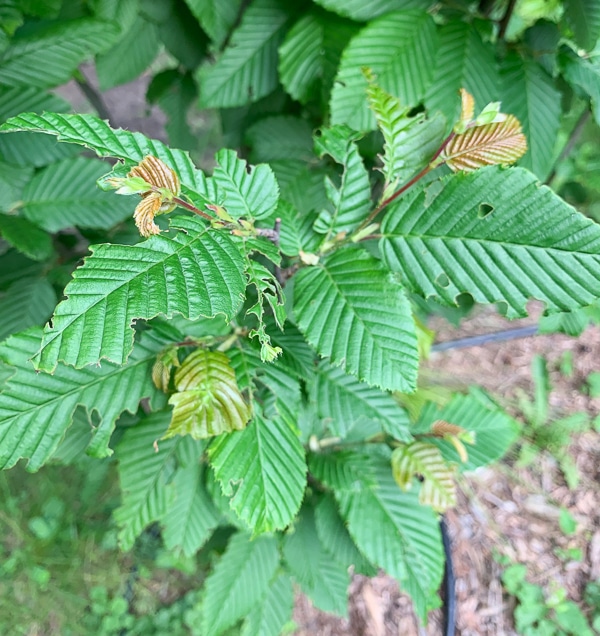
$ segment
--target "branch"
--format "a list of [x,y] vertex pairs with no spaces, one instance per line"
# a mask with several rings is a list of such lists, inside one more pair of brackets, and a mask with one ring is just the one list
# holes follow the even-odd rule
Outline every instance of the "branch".
[[112,120],[111,114],[100,92],[95,89],[89,82],[86,76],[80,68],[79,73],[80,77],[76,77],[75,80],[78,87],[86,98],[96,111],[98,115],[101,119]]
[[555,162],[550,174],[546,180],[546,184],[550,184],[556,176],[558,166],[570,155],[574,148],[576,146],[591,115],[591,110],[586,108],[580,116],[575,125],[566,144]]

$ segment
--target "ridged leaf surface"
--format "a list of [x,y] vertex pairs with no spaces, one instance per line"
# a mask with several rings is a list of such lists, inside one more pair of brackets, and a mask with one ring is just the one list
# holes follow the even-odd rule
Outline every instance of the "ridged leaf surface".
[[111,453],[107,446],[116,419],[123,411],[136,412],[140,399],[154,396],[157,392],[150,379],[150,371],[161,344],[150,337],[137,345],[128,363],[121,367],[107,363],[82,370],[77,370],[64,366],[58,367],[54,375],[38,374],[29,361],[40,345],[41,329],[31,329],[10,338],[0,346],[0,360],[15,368],[15,372],[0,394],[0,468],[10,468],[22,457],[29,458],[28,470],[37,471],[52,455],[72,420],[73,413],[78,404],[97,412],[102,418],[87,452],[97,456],[105,456]]
[[421,505],[416,492],[402,492],[394,480],[389,464],[380,460],[373,460],[377,478],[376,486],[365,484],[359,491],[335,492],[343,515],[347,522],[350,534],[361,551],[375,564],[385,569],[387,573],[398,580],[402,589],[411,595],[417,615],[424,619],[442,580],[444,565],[444,558],[438,521],[433,511]]
[[4,340],[8,336],[36,325],[41,326],[51,314],[56,304],[56,294],[51,284],[44,278],[23,278],[12,284],[4,294],[0,294],[0,340]]
[[401,273],[404,281],[411,290],[444,303],[455,304],[458,295],[467,291],[479,303],[505,302],[508,317],[524,316],[529,298],[543,300],[551,311],[574,309],[591,304],[600,294],[600,227],[577,212],[545,186],[541,186],[530,172],[519,168],[505,169],[493,166],[467,174],[458,174],[445,179],[443,190],[431,199],[424,191],[413,193],[389,211],[382,225],[381,247],[385,263],[393,270]]
[[574,30],[575,38],[578,45],[589,51],[593,49],[597,41],[600,34],[600,3],[596,0],[566,0],[565,5],[566,18]]
[[239,308],[245,287],[242,257],[234,243],[226,234],[207,229],[199,219],[190,217],[178,217],[171,226],[182,229],[172,238],[159,235],[133,246],[105,244],[94,247],[92,255],[74,273],[74,277],[65,290],[66,299],[56,309],[51,325],[46,327],[41,350],[35,357],[37,368],[52,372],[59,360],[80,368],[106,358],[121,365],[126,360],[133,343],[132,321],[141,318],[149,319],[160,314],[170,317],[177,313],[191,319],[203,316],[211,317],[221,313],[230,318]]
[[277,542],[274,537],[259,537],[255,539],[244,533],[239,532],[231,538],[226,550],[206,580],[202,608],[202,633],[217,636],[248,614],[260,601],[267,592],[279,561]]
[[419,7],[425,8],[432,3],[428,0],[372,0],[368,2],[361,0],[316,0],[317,3],[328,10],[353,19],[359,21],[367,21],[386,13]]
[[385,15],[371,22],[352,39],[342,55],[340,66],[331,95],[331,120],[333,124],[346,124],[355,130],[363,131],[375,129],[375,118],[368,108],[366,97],[367,83],[361,69],[366,66],[373,71],[379,84],[390,93],[399,97],[402,103],[410,107],[417,105],[424,94],[432,78],[437,40],[433,19],[424,11],[408,10]]
[[231,497],[231,507],[255,534],[284,528],[291,522],[298,510],[304,494],[307,467],[304,457],[304,450],[297,435],[282,418],[276,417],[268,420],[257,414],[244,431],[224,435],[214,440],[209,448],[209,457],[224,494]]
[[277,86],[278,80],[277,69],[278,47],[283,36],[288,16],[279,4],[273,0],[254,0],[244,12],[240,25],[235,29],[229,44],[215,64],[202,67],[197,75],[200,91],[200,105],[204,108],[227,108],[239,106],[256,101],[272,92]]
[[241,632],[241,636],[280,636],[286,624],[290,619],[294,602],[294,595],[291,578],[283,572],[271,582],[265,595],[246,617]]
[[409,305],[401,285],[394,281],[380,262],[358,247],[348,247],[337,251],[316,266],[304,268],[295,276],[294,295],[294,309],[299,328],[320,355],[329,357],[334,365],[339,365],[362,381],[389,390],[412,392],[415,388],[418,359],[415,329]]
[[534,60],[521,58],[515,55],[508,58],[502,70],[502,92],[499,96],[502,100],[502,111],[516,116],[520,122],[528,142],[528,151],[518,165],[528,168],[542,180],[546,179],[554,161],[554,150],[560,125],[561,111],[561,95],[556,89],[552,79]]
[[21,216],[4,214],[0,214],[0,236],[8,243],[33,260],[44,261],[50,258],[54,253],[54,249],[52,238],[49,234],[27,219]]

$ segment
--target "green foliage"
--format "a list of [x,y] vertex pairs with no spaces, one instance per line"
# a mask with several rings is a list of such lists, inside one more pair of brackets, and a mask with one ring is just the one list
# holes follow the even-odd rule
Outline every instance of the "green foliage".
[[[498,303],[508,317],[524,316],[531,297],[547,305],[540,330],[578,333],[598,317],[600,268],[599,228],[537,180],[551,176],[571,202],[584,190],[584,210],[593,216],[600,189],[595,123],[588,143],[574,159],[555,161],[573,146],[566,134],[581,127],[567,112],[598,114],[597,57],[593,51],[600,31],[596,2],[576,0],[541,9],[517,6],[505,37],[496,20],[472,7],[416,0],[281,2],[277,0],[200,0],[43,2],[0,2],[0,339],[0,442],[0,465],[8,469],[24,457],[31,472],[50,462],[91,467],[82,490],[95,494],[117,465],[119,500],[108,507],[118,530],[109,535],[132,560],[142,550],[153,552],[152,564],[190,576],[172,607],[132,607],[113,583],[84,588],[65,622],[97,634],[229,633],[278,635],[289,620],[295,583],[323,610],[345,614],[349,565],[368,576],[383,567],[411,595],[421,620],[437,604],[444,559],[436,513],[453,503],[452,475],[499,460],[517,436],[516,422],[480,390],[454,396],[416,385],[419,363],[432,337],[422,322],[433,312],[458,321],[476,303]],[[78,66],[93,59],[102,90],[151,73],[147,99],[165,112],[170,145],[87,114],[69,114],[69,104],[49,91],[72,78],[93,92]],[[570,484],[576,477],[566,450],[571,432],[589,426],[578,414],[550,423],[547,374],[538,360],[536,398],[520,403],[526,420],[521,462],[542,446],[555,454]],[[529,148],[516,169],[492,166],[463,173],[451,150],[496,157],[458,91],[467,89],[492,128],[520,120]],[[62,519],[85,512],[50,495],[28,523],[35,542],[60,544]],[[2,572],[46,595],[53,587],[53,569],[24,548],[9,558]],[[538,620],[579,620],[564,598],[540,599],[534,595]],[[150,155],[141,185],[127,193],[128,173]],[[218,150],[212,163],[202,154],[206,147],[237,146]],[[588,380],[590,396],[599,393],[594,374]],[[84,147],[100,157],[75,156]]]
[[541,587],[525,581],[527,572],[525,565],[512,565],[503,572],[502,580],[506,591],[517,599],[519,604],[515,610],[515,627],[524,636],[535,636],[539,634],[562,635],[568,636],[573,635],[590,636],[594,633],[589,624],[585,615],[576,603],[567,599],[565,589],[557,586],[546,596]]

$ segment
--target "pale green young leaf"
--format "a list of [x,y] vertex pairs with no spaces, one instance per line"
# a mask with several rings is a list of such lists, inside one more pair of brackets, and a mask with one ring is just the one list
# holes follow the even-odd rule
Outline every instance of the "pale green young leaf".
[[449,508],[456,505],[456,493],[453,478],[453,470],[443,458],[438,448],[434,445],[418,441],[402,445],[393,450],[391,460],[392,472],[397,483],[404,492],[412,489],[414,480],[418,476],[420,481],[419,494],[419,500],[422,505],[431,507],[438,512],[444,512]]
[[588,51],[593,49],[600,35],[600,5],[597,0],[566,0],[565,5],[565,16],[568,23],[572,26],[577,44]]
[[349,584],[348,565],[336,562],[324,548],[320,541],[315,522],[313,509],[307,506],[302,511],[299,520],[295,523],[294,528],[288,531],[284,538],[283,553],[288,569],[315,606],[323,611],[330,612],[343,616],[347,616],[347,591]]
[[177,435],[189,435],[195,440],[207,438],[244,428],[251,416],[251,409],[244,399],[236,382],[235,374],[226,355],[221,352],[199,348],[188,356],[176,371],[174,381],[176,392],[171,395],[169,402],[174,408],[171,422],[165,434],[165,439]]
[[[425,105],[430,114],[440,111],[445,117],[450,128],[455,123],[459,115],[461,102],[459,92],[461,88],[466,89],[475,99],[478,109],[482,108],[489,102],[498,100],[500,82],[498,68],[492,47],[484,44],[476,28],[472,25],[462,21],[454,20],[443,26],[439,32],[439,46],[434,64],[435,74],[425,96]],[[503,112],[513,113],[505,107]]]
[[330,358],[333,364],[341,366],[360,380],[383,389],[410,392],[415,390],[418,359],[416,334],[410,306],[402,287],[376,259],[360,248],[352,246],[339,250],[315,266],[302,269],[294,278],[294,310],[299,328],[319,354]]
[[175,453],[180,438],[158,442],[167,427],[170,414],[164,410],[152,414],[142,420],[136,425],[126,430],[116,449],[116,453],[121,491],[121,505],[112,513],[119,528],[119,544],[122,550],[127,551],[133,547],[136,539],[147,525],[164,517],[175,494],[174,489],[169,483],[174,469]]
[[41,326],[51,314],[57,302],[56,294],[51,284],[44,278],[23,278],[12,284],[5,293],[0,294],[0,340],[3,340],[10,335],[36,325]]
[[358,131],[375,130],[375,119],[368,107],[366,96],[367,82],[361,69],[368,66],[376,76],[379,83],[389,93],[398,96],[402,103],[409,107],[415,107],[424,95],[432,79],[437,42],[434,20],[428,13],[420,10],[406,10],[385,15],[371,22],[354,37],[344,51],[331,95],[331,120],[333,124],[345,124]]
[[226,496],[231,496],[230,506],[255,534],[286,528],[298,511],[304,494],[307,467],[304,456],[304,450],[296,433],[283,418],[277,417],[266,420],[256,412],[253,420],[243,431],[221,436],[213,441],[208,450],[211,464]]
[[385,182],[381,200],[384,200],[396,190],[398,186],[404,184],[429,162],[442,141],[446,124],[442,115],[438,114],[427,120],[422,113],[412,117],[408,116],[409,108],[403,106],[398,98],[394,97],[385,91],[374,82],[370,82],[367,91],[369,105],[375,115],[378,127],[384,137],[383,172]]
[[343,516],[348,524],[348,530],[359,549],[373,563],[385,569],[387,573],[398,580],[402,590],[411,595],[417,615],[424,620],[433,602],[442,579],[444,568],[444,557],[438,521],[432,510],[421,505],[416,492],[402,492],[394,480],[387,460],[373,458],[371,462],[377,478],[376,484],[362,483],[358,490],[347,490],[335,493]]
[[429,432],[433,423],[439,420],[461,427],[474,434],[475,443],[467,445],[468,458],[466,462],[461,461],[454,445],[449,441],[435,437],[428,438],[428,442],[438,447],[446,460],[457,463],[460,470],[473,470],[499,459],[516,439],[519,429],[517,422],[499,408],[481,399],[475,394],[469,395],[455,395],[449,404],[441,408],[430,402],[424,408],[413,430],[417,433]]
[[315,402],[317,412],[328,424],[328,429],[334,435],[342,437],[362,418],[376,422],[380,431],[385,432],[398,440],[409,441],[411,437],[409,430],[410,421],[407,413],[394,399],[389,393],[385,393],[358,381],[354,376],[346,375],[344,371],[323,361],[318,368],[310,394],[311,400]]
[[501,98],[503,111],[517,117],[527,138],[528,151],[518,164],[534,172],[542,181],[548,176],[554,161],[554,150],[560,125],[561,111],[561,95],[555,87],[553,79],[532,59],[523,59],[516,55],[511,55],[506,61],[502,69],[502,93],[495,98]]
[[252,124],[246,131],[246,142],[251,148],[251,159],[255,162],[270,162],[280,160],[291,160],[308,161],[314,157],[313,150],[312,129],[308,122],[299,118],[285,115],[265,117]]
[[135,203],[125,197],[115,197],[113,193],[100,191],[95,185],[96,180],[108,171],[109,165],[100,160],[77,157],[57,162],[38,172],[25,188],[23,193],[21,209],[24,216],[41,228],[53,233],[66,228],[75,226],[83,228],[109,228],[133,214]]
[[242,0],[228,0],[226,3],[221,0],[185,0],[192,14],[196,17],[203,29],[210,37],[213,41],[216,47],[220,47],[229,33],[237,18]]
[[360,136],[345,126],[337,126],[327,129],[323,129],[315,136],[315,148],[319,156],[330,155],[335,161],[343,166],[343,170],[339,183],[335,183],[331,178],[325,177],[325,188],[329,202],[329,206],[321,212],[314,226],[317,232],[326,234],[328,238],[336,235],[340,232],[348,232],[357,227],[367,216],[371,208],[370,187],[369,177],[355,142]]
[[[218,523],[220,516],[209,495],[204,484],[204,470],[198,459],[184,467],[179,467],[173,478],[172,487],[172,497],[168,502],[162,521],[163,530],[162,534],[166,548],[176,554],[180,553],[187,557],[192,557],[205,543]],[[177,450],[184,444],[180,443]],[[158,446],[160,451],[162,441]]]
[[138,15],[130,26],[108,50],[98,55],[96,59],[96,69],[101,90],[106,90],[133,80],[146,70],[159,52],[159,40],[157,27],[151,22]]
[[286,573],[282,573],[272,580],[266,593],[246,617],[241,630],[241,636],[280,636],[285,625],[290,619],[294,603],[294,593],[290,577]]
[[352,36],[356,34],[358,29],[355,23],[318,11],[313,10],[300,18],[287,34],[279,50],[280,59],[279,66],[280,80],[287,92],[295,99],[303,103],[316,99],[324,103],[327,102],[340,59],[343,50]]
[[467,292],[479,303],[506,302],[508,316],[512,318],[526,315],[526,304],[530,298],[542,299],[550,311],[570,310],[589,305],[600,296],[600,227],[576,211],[545,186],[540,186],[534,175],[520,168],[507,169],[494,166],[466,174],[456,174],[443,180],[444,188],[435,195],[428,195],[427,190],[416,191],[391,208],[383,222],[381,246],[384,262],[393,270],[401,273],[403,281],[410,290],[452,306],[461,293]]
[[215,157],[217,164],[213,172],[212,179],[222,197],[222,204],[230,215],[236,218],[242,217],[260,219],[268,217],[273,213],[277,205],[279,190],[274,174],[270,167],[266,164],[249,167],[244,159],[239,159],[235,151],[224,149],[218,152]]
[[242,255],[227,234],[208,229],[197,217],[174,217],[171,227],[180,230],[171,238],[160,234],[134,246],[105,244],[93,247],[92,254],[76,272],[65,290],[66,298],[56,309],[51,325],[47,326],[40,351],[35,357],[37,368],[52,372],[59,360],[80,368],[106,358],[121,365],[127,359],[133,343],[132,320],[141,318],[149,319],[161,314],[171,318],[176,312],[187,318],[210,317],[223,314],[230,319],[240,307],[245,284]]
[[33,260],[44,261],[50,258],[54,253],[54,249],[51,236],[46,232],[25,218],[14,215],[8,215],[0,213],[0,236],[11,245],[24,254]]
[[214,64],[202,67],[196,76],[200,89],[200,104],[202,108],[229,108],[243,105],[256,101],[272,92],[277,86],[278,81],[277,68],[277,50],[283,36],[289,16],[275,0],[254,0],[244,12],[240,25],[236,28],[226,49]]
[[39,347],[41,338],[41,329],[31,329],[8,339],[0,348],[0,360],[15,368],[15,372],[0,394],[0,468],[10,468],[22,457],[29,458],[28,470],[36,471],[52,456],[67,428],[71,425],[73,413],[78,404],[97,412],[101,419],[87,452],[99,457],[111,454],[108,444],[117,417],[124,411],[135,412],[141,399],[155,396],[157,392],[150,378],[151,367],[162,344],[149,336],[136,345],[127,365],[119,367],[109,363],[80,370],[65,366],[58,367],[54,375],[38,374],[29,361]]
[[353,19],[359,21],[367,21],[387,13],[415,8],[420,8],[425,9],[431,4],[431,0],[371,0],[367,3],[362,0],[315,0],[315,2],[328,10]]
[[253,539],[245,533],[238,532],[231,539],[225,551],[206,580],[202,604],[202,633],[217,636],[246,616],[261,600],[268,592],[270,584],[279,562],[277,542],[274,537],[260,537]]
[[82,18],[74,20],[60,21],[49,23],[40,29],[15,37],[10,46],[0,56],[0,83],[9,86],[48,87],[56,86],[68,81],[78,65],[98,51],[102,49],[105,40],[114,36],[118,29],[115,23],[88,18]]

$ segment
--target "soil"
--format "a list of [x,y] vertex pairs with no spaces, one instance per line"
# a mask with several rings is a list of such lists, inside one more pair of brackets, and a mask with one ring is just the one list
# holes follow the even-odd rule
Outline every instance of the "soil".
[[[512,451],[502,463],[461,477],[458,481],[458,505],[446,514],[452,545],[453,563],[456,575],[457,615],[457,636],[515,635],[513,624],[514,601],[503,594],[499,561],[502,555],[511,562],[526,564],[529,580],[550,589],[557,584],[564,587],[572,600],[580,601],[586,581],[600,579],[600,436],[593,431],[574,436],[570,451],[578,467],[581,478],[577,488],[569,490],[555,459],[549,454],[540,454],[533,466],[516,468]],[[577,339],[559,335],[539,336],[434,354],[427,365],[427,379],[465,388],[472,384],[482,385],[517,415],[516,400],[520,391],[532,396],[531,361],[536,354],[547,358],[553,387],[551,405],[555,418],[585,410],[592,419],[600,413],[600,399],[590,399],[583,390],[588,373],[600,369],[600,328],[594,326]],[[427,627],[418,626],[410,600],[400,592],[394,580],[381,574],[372,579],[354,575],[349,591],[348,619],[341,619],[316,610],[304,596],[298,594],[294,614],[297,636],[438,636],[442,634],[440,609],[433,613]],[[156,108],[148,109],[144,98],[148,76],[104,93],[104,100],[111,114],[111,123],[165,140],[163,114]],[[466,336],[535,323],[541,308],[532,304],[530,320],[509,322],[487,308],[454,329],[440,319],[429,325],[437,331],[437,340],[451,340]],[[60,90],[79,112],[93,112],[76,85],[72,83]],[[576,534],[567,538],[558,526],[560,507],[566,508],[578,522]],[[565,351],[573,354],[573,374],[568,378],[556,370]],[[556,553],[570,548],[580,548],[584,558],[579,561],[565,559]],[[95,83],[93,69],[85,68],[86,75]]]

